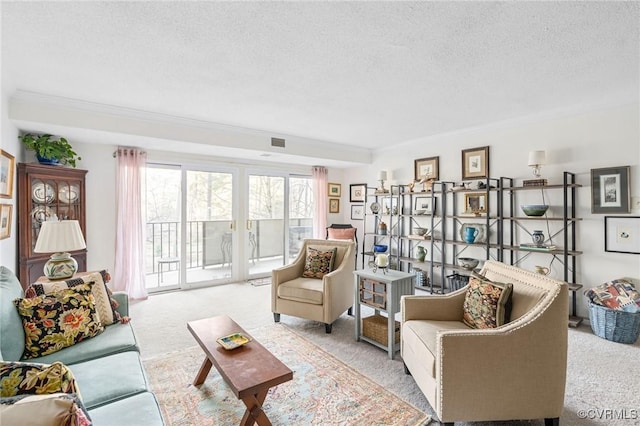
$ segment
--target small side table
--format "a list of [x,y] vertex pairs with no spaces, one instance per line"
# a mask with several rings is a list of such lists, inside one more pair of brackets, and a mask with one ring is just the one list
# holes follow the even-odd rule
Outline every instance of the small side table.
[[[395,343],[395,314],[400,311],[400,299],[402,295],[414,295],[415,274],[392,270],[374,272],[369,268],[354,271],[355,280],[354,284],[355,298],[355,341],[363,340],[388,351],[389,359],[393,359],[395,352],[400,349]],[[361,304],[374,308],[376,314],[386,311],[388,319],[387,330],[388,338],[386,347],[378,342],[362,335]]]

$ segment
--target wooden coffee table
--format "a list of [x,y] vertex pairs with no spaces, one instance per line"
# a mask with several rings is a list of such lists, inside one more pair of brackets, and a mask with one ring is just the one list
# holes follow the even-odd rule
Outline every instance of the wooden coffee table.
[[187,327],[204,351],[206,356],[193,383],[196,387],[204,382],[213,364],[238,399],[242,400],[247,408],[239,425],[253,425],[256,421],[260,426],[272,425],[263,409],[262,405],[270,388],[293,379],[293,372],[258,342],[255,339],[241,347],[231,350],[225,350],[215,341],[219,338],[234,333],[240,332],[250,337],[252,337],[229,317],[225,315],[188,322]]

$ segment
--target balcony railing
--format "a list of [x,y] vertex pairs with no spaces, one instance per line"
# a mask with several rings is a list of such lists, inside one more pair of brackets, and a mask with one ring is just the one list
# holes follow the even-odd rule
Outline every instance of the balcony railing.
[[[230,264],[232,252],[232,232],[230,231],[231,221],[217,220],[213,221],[188,221],[186,233],[186,268],[204,268],[210,266],[225,266]],[[179,236],[180,222],[148,222],[146,226],[146,274],[153,274],[158,273],[158,261],[162,259],[179,257],[180,240]],[[283,256],[284,248],[281,236],[283,232],[283,221],[278,219],[253,220],[254,228],[249,234],[250,256],[252,261],[279,256]],[[289,250],[290,256],[296,255],[303,239],[312,237],[312,218],[301,218],[289,220]],[[165,271],[177,269],[177,263],[165,267]]]

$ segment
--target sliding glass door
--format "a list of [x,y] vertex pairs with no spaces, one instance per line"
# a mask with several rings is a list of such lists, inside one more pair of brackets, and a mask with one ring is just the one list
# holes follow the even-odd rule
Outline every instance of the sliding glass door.
[[286,174],[219,167],[199,168],[175,165],[148,164],[146,171],[146,282],[148,291],[152,292],[231,282],[270,276],[273,269],[288,263],[298,253],[302,239],[311,237],[313,201],[310,178],[305,176],[290,176]]

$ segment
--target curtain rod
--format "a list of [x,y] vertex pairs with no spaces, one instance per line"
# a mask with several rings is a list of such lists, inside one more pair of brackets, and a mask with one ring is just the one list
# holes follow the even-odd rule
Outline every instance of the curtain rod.
[[[114,159],[115,157],[116,159],[116,157],[118,153],[118,151],[114,151],[112,155]],[[146,155],[148,153],[145,151],[141,151],[142,154]],[[125,150],[130,150],[130,149],[132,150],[137,148],[125,148]]]

